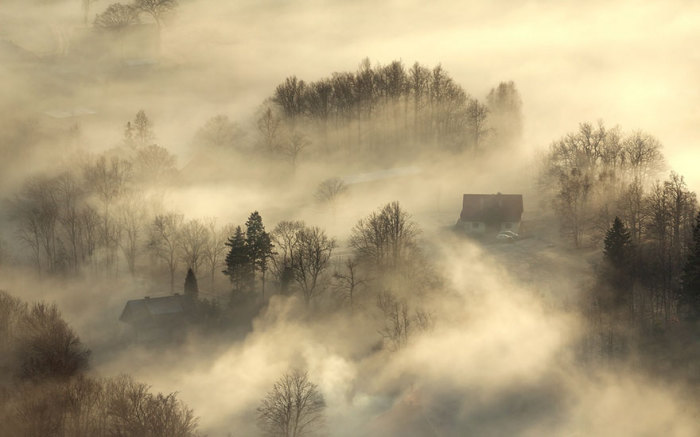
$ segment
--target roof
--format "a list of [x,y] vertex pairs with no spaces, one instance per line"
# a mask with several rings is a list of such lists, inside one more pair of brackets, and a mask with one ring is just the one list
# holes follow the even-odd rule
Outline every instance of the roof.
[[463,194],[463,208],[460,216],[460,220],[465,221],[493,222],[520,222],[523,211],[523,199],[521,194]]
[[159,318],[166,318],[173,315],[182,314],[186,312],[184,296],[180,295],[172,295],[170,296],[157,297],[132,300],[127,301],[119,320],[130,323],[134,322],[158,319]]

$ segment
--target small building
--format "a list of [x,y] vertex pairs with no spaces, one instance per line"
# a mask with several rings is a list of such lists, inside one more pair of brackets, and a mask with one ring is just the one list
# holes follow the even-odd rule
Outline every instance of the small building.
[[495,235],[506,230],[519,233],[523,210],[523,199],[521,194],[498,194],[463,194],[463,206],[457,226],[469,234],[486,235]]
[[171,339],[184,329],[185,324],[192,314],[194,302],[191,297],[176,294],[171,296],[149,297],[127,301],[119,320],[131,326],[132,335],[136,340],[145,342]]

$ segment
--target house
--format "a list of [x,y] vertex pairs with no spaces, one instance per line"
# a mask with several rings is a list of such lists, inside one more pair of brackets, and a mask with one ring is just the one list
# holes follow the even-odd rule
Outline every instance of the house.
[[483,235],[496,234],[508,230],[519,233],[523,209],[523,199],[521,194],[463,194],[463,206],[460,217],[457,223],[457,227],[463,229],[466,233]]
[[171,339],[183,330],[185,324],[193,313],[194,303],[192,297],[176,294],[171,296],[151,297],[127,301],[119,319],[130,326],[134,338],[138,341],[150,341]]

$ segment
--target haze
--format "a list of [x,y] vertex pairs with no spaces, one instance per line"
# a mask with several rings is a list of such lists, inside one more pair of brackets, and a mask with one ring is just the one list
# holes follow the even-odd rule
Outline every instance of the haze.
[[[197,422],[184,421],[179,435],[479,436],[498,435],[694,436],[700,434],[700,223],[695,192],[700,191],[700,106],[700,6],[696,2],[392,1],[282,1],[155,0],[169,5],[160,25],[142,6],[127,24],[99,25],[111,0],[4,0],[0,8],[0,287],[0,397],[0,415],[17,435],[167,435],[173,428],[126,427],[127,418],[109,416],[104,423],[73,417],[100,417],[97,409],[68,410],[58,399],[86,378],[103,386],[93,403],[113,415],[119,376],[126,374],[158,393],[176,393],[173,424],[190,409]],[[53,302],[91,356],[70,372],[27,373],[40,355],[34,319],[18,302]],[[306,372],[321,412],[302,411],[309,428],[285,432],[271,426],[264,400],[285,377]],[[128,302],[147,307],[147,296],[177,302],[178,313],[169,321],[132,322]],[[29,419],[44,402],[62,420]],[[414,63],[427,75],[424,88],[409,84]],[[323,84],[331,84],[332,110],[322,105]],[[391,67],[401,71],[398,88],[391,88]],[[478,208],[464,194],[484,194]]]

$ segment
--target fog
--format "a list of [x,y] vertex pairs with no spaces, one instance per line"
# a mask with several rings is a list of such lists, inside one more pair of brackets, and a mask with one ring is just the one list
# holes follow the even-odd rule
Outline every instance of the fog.
[[[700,39],[700,5],[684,1],[644,4],[629,2],[486,2],[254,1],[182,0],[159,30],[146,15],[138,31],[103,35],[91,29],[95,15],[106,11],[109,2],[91,2],[87,26],[79,0],[12,1],[0,4],[0,289],[27,302],[53,301],[93,355],[88,375],[105,378],[127,373],[162,393],[174,392],[197,415],[202,436],[259,435],[256,410],[277,379],[290,369],[304,369],[325,399],[325,423],[318,432],[330,436],[649,435],[692,436],[700,434],[697,365],[668,340],[679,326],[680,309],[649,339],[621,321],[622,349],[607,351],[605,315],[593,315],[592,293],[603,286],[603,236],[613,216],[590,226],[591,244],[574,247],[558,232],[561,222],[538,178],[550,144],[579,128],[579,123],[601,121],[627,135],[642,129],[660,140],[666,166],[655,178],[664,181],[671,169],[684,177],[689,192],[700,190],[699,108],[700,60],[694,43]],[[168,270],[149,240],[154,217],[173,211],[190,220],[214,220],[211,228],[244,224],[252,211],[259,211],[268,233],[280,222],[295,220],[323,229],[337,244],[320,286],[325,291],[311,304],[273,281],[246,323],[187,330],[176,342],[134,342],[125,323],[118,320],[127,300],[170,294]],[[495,127],[485,142],[492,150],[442,149],[414,133],[401,137],[397,113],[409,114],[408,97],[386,105],[378,115],[362,115],[330,130],[339,150],[323,153],[325,131],[310,121],[283,120],[291,136],[304,128],[309,141],[297,160],[263,153],[259,119],[279,84],[292,75],[310,84],[340,72],[358,72],[365,57],[374,68],[399,60],[407,71],[415,61],[431,69],[439,64],[470,98],[482,100],[501,82],[513,81],[522,100],[522,132],[510,145],[500,145]],[[67,170],[83,176],[99,155],[132,159],[138,148],[128,144],[124,126],[142,109],[152,123],[153,139],[176,158],[171,175],[140,182],[131,193],[142,213],[138,260],[129,273],[126,244],[121,239],[78,267],[48,272],[37,245],[36,265],[17,213],[23,187],[35,176],[53,177]],[[363,265],[365,283],[351,312],[334,295],[343,261],[358,255],[351,241],[357,221],[395,200],[416,224],[419,254],[403,272],[390,274]],[[518,193],[524,197],[523,239],[512,244],[485,243],[454,232],[465,193]],[[376,297],[388,290],[432,320],[395,348],[381,334],[383,319]],[[197,273],[201,296],[227,308],[233,282],[220,273],[227,264],[213,262],[214,281],[201,265]],[[209,120],[222,113],[237,127],[228,148],[204,147],[201,133]],[[85,202],[116,222],[128,204],[92,193]],[[318,185],[335,177],[344,184],[337,198],[319,199]],[[188,262],[182,259],[174,273],[175,292],[181,293]],[[687,325],[692,351],[697,351],[697,322]],[[668,342],[657,358],[649,351]],[[351,147],[357,124],[357,150]]]

